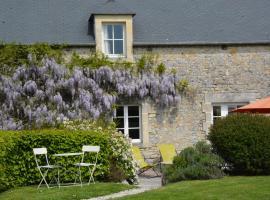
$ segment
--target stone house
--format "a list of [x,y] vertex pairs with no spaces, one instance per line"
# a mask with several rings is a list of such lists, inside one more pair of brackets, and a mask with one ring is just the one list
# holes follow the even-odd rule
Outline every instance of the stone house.
[[164,110],[158,110],[149,101],[120,106],[117,112],[117,116],[120,121],[119,129],[132,138],[135,143],[145,150],[144,154],[148,160],[157,157],[156,143],[174,143],[178,151],[199,141],[206,139],[209,128],[216,118],[226,116],[231,110],[260,98],[270,95],[270,1],[264,0],[257,1],[251,0],[240,1],[226,0],[192,0],[51,0],[2,0],[0,8],[0,40],[7,42],[14,42],[28,44],[39,42],[47,42],[51,44],[64,44],[68,46],[67,52],[74,50],[83,55],[91,51],[101,51],[112,59],[120,58],[132,61],[146,53],[158,54],[160,60],[169,68],[173,67],[177,69],[177,75],[184,77],[196,91],[192,98],[183,97],[178,106]]

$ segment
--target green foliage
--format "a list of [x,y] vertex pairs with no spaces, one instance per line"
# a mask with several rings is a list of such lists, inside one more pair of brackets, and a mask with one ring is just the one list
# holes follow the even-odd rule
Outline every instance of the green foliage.
[[183,79],[179,81],[176,85],[176,87],[180,93],[182,93],[186,91],[187,91],[187,90],[189,86],[189,82],[185,79]]
[[[177,85],[175,85],[178,92],[186,97],[190,100],[193,101],[197,91],[196,88],[192,87],[189,83],[188,80],[184,79],[180,80],[175,84]],[[174,69],[172,69],[171,73],[174,74],[176,74],[176,70]]]
[[114,123],[109,123],[101,119],[95,121],[89,120],[64,121],[63,125],[65,129],[74,130],[72,131],[81,130],[90,130],[99,132],[102,131],[102,132],[110,135],[110,143],[111,153],[109,159],[110,164],[109,169],[110,167],[108,178],[111,182],[112,181],[118,182],[127,179],[131,183],[137,182],[136,178],[136,168],[135,163],[132,157],[131,147],[131,143],[130,139],[126,138],[121,132],[116,132],[116,127]]
[[222,163],[222,159],[218,156],[212,153],[210,146],[204,142],[199,142],[193,147],[189,147],[182,150],[180,154],[175,157],[172,165],[168,165],[165,169],[164,175],[165,179],[165,183],[175,182],[185,180],[208,179],[221,178],[224,174],[220,168]]
[[65,129],[74,130],[72,131],[81,130],[89,130],[106,133],[110,135],[110,143],[111,153],[108,180],[118,182],[127,179],[132,183],[136,181],[135,179],[136,174],[135,163],[132,157],[131,147],[131,143],[129,139],[124,136],[121,132],[117,132],[114,123],[109,123],[101,119],[96,121],[86,120],[64,121],[63,125]]
[[176,75],[177,73],[177,72],[176,68],[172,68],[170,71],[171,74]]
[[145,54],[141,56],[136,62],[137,71],[141,73],[141,72],[146,71],[150,71],[152,70],[154,65],[157,63],[157,59],[158,59],[157,55],[151,54]]
[[232,173],[241,174],[270,174],[270,117],[265,116],[261,115],[251,114],[233,114],[228,116],[217,121],[211,128],[209,136],[209,139],[213,145],[214,150],[230,165],[232,165]]
[[77,66],[84,68],[98,68],[104,66],[108,66],[112,68],[118,68],[129,69],[133,67],[133,63],[124,60],[118,59],[113,61],[103,54],[99,52],[93,52],[89,54],[91,55],[85,56],[81,56],[79,55],[75,52],[73,52],[70,62],[67,64],[70,69],[71,67],[71,69]]
[[13,73],[16,69],[18,67],[24,65],[29,66],[27,65],[34,64],[40,64],[43,58],[46,57],[53,58],[59,63],[63,62],[63,53],[62,49],[64,48],[64,45],[50,45],[46,43],[37,43],[32,45],[10,44],[1,44],[0,47],[0,73],[2,74],[9,75]]
[[[73,53],[70,60],[68,61],[64,59],[64,51],[65,45],[50,45],[46,43],[37,43],[29,45],[24,45],[12,43],[10,44],[6,44],[2,43],[4,44],[0,44],[0,73],[5,75],[9,75],[13,74],[15,70],[19,67],[23,65],[29,66],[33,64],[41,65],[44,57],[52,58],[58,63],[65,63],[71,70],[75,67],[90,68],[95,69],[104,66],[108,66],[114,69],[129,69],[137,73],[150,72],[156,65],[155,71],[160,75],[164,74],[166,70],[166,66],[162,63],[158,64],[158,56],[154,54],[145,54],[140,57],[135,63],[131,62],[121,59],[111,60],[107,56],[100,52],[92,52],[86,56],[80,56],[78,53],[74,52]],[[171,73],[175,74],[177,72],[173,69]]]
[[98,68],[102,66],[108,66],[112,65],[112,63],[108,58],[108,57],[101,53],[92,53],[88,56],[87,57],[83,57],[79,55],[75,52],[73,52],[70,63],[67,65],[71,68],[76,67],[74,66],[79,66],[83,68]]
[[[56,163],[63,165],[69,165],[71,170],[76,172],[77,168],[74,167],[73,164],[80,161],[81,157],[61,158],[61,159],[51,156],[56,153],[73,152],[81,152],[82,145],[88,144],[91,145],[99,145],[101,148],[98,158],[98,165],[94,175],[96,180],[108,180],[110,172],[110,160],[114,159],[115,149],[117,149],[112,141],[116,137],[107,133],[110,131],[96,130],[83,130],[57,129],[49,129],[47,130],[35,130],[13,131],[0,131],[0,138],[0,191],[16,186],[22,186],[36,184],[39,182],[40,178],[34,159],[32,148],[43,147],[47,147],[48,150],[49,160],[51,164]],[[70,173],[66,174],[61,171],[61,181],[69,182],[74,181],[74,175]],[[124,168],[121,168],[124,170],[125,178],[134,178],[132,177],[126,177],[133,174]],[[82,175],[85,180],[88,177],[86,168]],[[93,159],[90,154],[86,159]]]
[[161,63],[157,66],[156,71],[159,75],[160,75],[164,74],[166,70],[166,67],[164,63]]
[[132,62],[120,59],[118,59],[114,61],[111,66],[113,69],[122,69],[126,70],[129,69],[134,70],[135,65]]

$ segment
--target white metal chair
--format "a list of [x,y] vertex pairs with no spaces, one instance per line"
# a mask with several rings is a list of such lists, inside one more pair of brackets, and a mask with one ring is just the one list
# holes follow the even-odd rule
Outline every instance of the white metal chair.
[[[56,179],[56,184],[57,182],[58,187],[60,187],[59,172],[59,170],[60,166],[54,165],[50,165],[48,160],[47,153],[47,148],[33,148],[34,155],[36,164],[37,164],[37,167],[40,173],[42,178],[38,186],[38,188],[40,187],[43,181],[44,181],[48,189],[49,187],[50,189],[49,185],[53,179]],[[57,169],[57,178],[54,176],[52,180],[48,183],[46,180],[46,176],[48,175],[48,171],[51,170],[55,170],[53,169]],[[38,154],[39,156],[44,155],[45,157],[45,165],[39,165],[39,163],[37,158]],[[41,170],[44,169],[45,169],[45,171]]]
[[[94,184],[95,183],[94,180],[93,175],[96,168],[98,156],[98,154],[100,150],[100,146],[93,146],[85,145],[82,147],[82,151],[83,153],[82,158],[80,163],[77,163],[74,165],[78,167],[78,174],[80,181],[82,187],[81,169],[81,167],[88,167],[89,169],[90,178],[89,176],[88,186],[92,180]],[[88,153],[95,154],[95,159],[91,162],[85,162],[85,154]],[[76,179],[75,182],[76,184]]]

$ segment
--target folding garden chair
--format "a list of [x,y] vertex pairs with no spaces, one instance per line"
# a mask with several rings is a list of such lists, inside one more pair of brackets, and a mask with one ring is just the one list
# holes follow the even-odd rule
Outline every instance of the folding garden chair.
[[175,147],[173,144],[159,144],[157,145],[161,156],[161,164],[173,164],[173,160],[174,158],[177,154]]
[[[88,167],[90,176],[89,178],[88,185],[89,185],[92,180],[94,184],[95,183],[94,180],[93,175],[96,168],[98,156],[98,154],[100,150],[100,146],[93,146],[85,145],[82,147],[82,151],[83,153],[82,158],[80,163],[77,163],[74,165],[78,167],[78,173],[81,185],[82,186],[81,168],[82,167]],[[84,162],[86,153],[88,153],[95,154],[95,158],[94,161],[90,162]],[[76,180],[75,178],[75,182],[76,184]]]
[[[59,187],[60,187],[59,174],[59,170],[60,166],[54,165],[50,165],[48,160],[47,153],[47,148],[33,148],[34,156],[36,164],[42,178],[38,186],[38,188],[40,187],[43,181],[44,181],[48,189],[49,187],[50,189],[49,185],[51,181],[50,181],[48,185],[48,182],[46,180],[47,174],[48,176],[48,171],[51,170],[57,169],[57,178],[54,176],[51,180],[56,179],[56,182]],[[39,160],[38,162],[37,156],[40,156],[43,155],[45,156],[45,165],[39,165]],[[43,170],[41,169],[45,169],[45,171]]]
[[160,176],[158,172],[156,171],[155,166],[158,164],[153,164],[153,165],[146,163],[144,157],[143,157],[141,152],[139,148],[135,146],[132,147],[132,152],[135,160],[139,167],[138,175],[139,175],[151,169],[155,172],[156,176]]

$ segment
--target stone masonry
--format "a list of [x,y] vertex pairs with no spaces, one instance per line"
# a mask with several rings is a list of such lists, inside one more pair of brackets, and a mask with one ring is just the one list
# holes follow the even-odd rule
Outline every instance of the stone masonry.
[[257,99],[270,95],[270,46],[209,46],[197,46],[187,47],[173,47],[143,48],[134,48],[134,57],[137,58],[147,52],[157,54],[162,62],[169,68],[173,67],[177,69],[177,75],[188,80],[195,93],[187,97],[183,97],[177,108],[169,108],[165,110],[158,110],[148,103],[143,104],[142,108],[143,112],[142,121],[142,132],[144,140],[141,147],[145,149],[143,152],[146,158],[151,160],[159,157],[158,151],[156,147],[156,143],[174,143],[178,151],[184,148],[192,145],[200,140],[205,140],[210,126],[212,122],[212,103],[224,103],[251,102]]
[[[179,151],[186,147],[190,146],[201,140],[205,140],[210,126],[212,122],[212,103],[248,103],[260,98],[270,95],[270,46],[257,45],[227,46],[220,46],[190,46],[168,47],[133,47],[134,60],[146,53],[151,53],[159,56],[159,60],[163,62],[168,69],[173,68],[177,69],[177,75],[188,81],[193,89],[187,96],[183,96],[181,101],[177,107],[168,108],[161,110],[157,108],[148,101],[142,103],[142,144],[136,144],[143,149],[144,156],[151,161],[160,157],[157,149],[156,144],[161,143],[173,143]],[[77,49],[85,54],[85,50]]]

